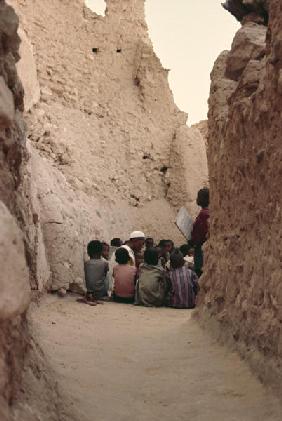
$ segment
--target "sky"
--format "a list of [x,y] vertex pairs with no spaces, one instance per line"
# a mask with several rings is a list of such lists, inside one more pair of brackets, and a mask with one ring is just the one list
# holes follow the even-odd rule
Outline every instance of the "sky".
[[[239,27],[238,22],[220,6],[223,0],[146,0],[146,16],[150,37],[153,43],[155,51],[161,60],[164,67],[170,69],[169,82],[174,95],[175,102],[181,110],[188,113],[188,125],[193,124],[206,118],[208,107],[207,102],[210,86],[210,74],[215,60],[222,51],[230,48],[235,33]],[[96,13],[103,14],[105,10],[105,0],[85,0]]]

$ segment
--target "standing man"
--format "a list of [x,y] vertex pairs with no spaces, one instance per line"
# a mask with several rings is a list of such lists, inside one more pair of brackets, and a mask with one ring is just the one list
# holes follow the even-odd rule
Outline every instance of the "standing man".
[[202,274],[202,270],[204,262],[203,252],[202,247],[206,241],[208,237],[209,227],[209,220],[210,216],[209,211],[209,188],[203,188],[198,192],[197,201],[197,205],[202,208],[194,223],[193,227],[191,240],[193,244],[195,252],[194,253],[194,261],[195,271],[199,278]]

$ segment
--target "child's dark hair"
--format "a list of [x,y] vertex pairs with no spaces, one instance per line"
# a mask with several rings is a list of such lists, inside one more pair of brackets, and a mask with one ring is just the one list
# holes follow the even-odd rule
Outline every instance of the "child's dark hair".
[[170,243],[170,240],[167,240],[163,239],[161,240],[160,241],[158,247],[162,249],[163,248],[169,243]]
[[150,248],[146,250],[145,249],[144,256],[144,262],[149,265],[153,266],[157,266],[159,261],[159,250],[156,248]]
[[129,260],[130,262],[130,257],[127,249],[123,247],[122,247],[118,249],[117,249],[115,254],[116,260],[117,263],[122,265],[123,264],[128,264]]
[[200,207],[204,208],[208,208],[209,204],[209,189],[205,187],[205,188],[200,189],[197,196],[197,203]]
[[113,238],[111,241],[111,246],[116,247],[121,247],[122,243],[121,239],[119,238]]
[[179,249],[175,249],[170,258],[170,264],[172,269],[176,269],[180,268],[184,266],[185,262],[183,255]]
[[89,242],[87,246],[87,252],[89,257],[92,258],[97,257],[101,257],[103,249],[103,244],[98,240],[94,240],[90,242]]
[[181,245],[179,249],[183,256],[185,257],[193,247],[192,245],[188,243],[189,244],[183,244],[182,247]]
[[148,243],[154,243],[154,239],[151,237],[147,237],[145,241],[146,246]]

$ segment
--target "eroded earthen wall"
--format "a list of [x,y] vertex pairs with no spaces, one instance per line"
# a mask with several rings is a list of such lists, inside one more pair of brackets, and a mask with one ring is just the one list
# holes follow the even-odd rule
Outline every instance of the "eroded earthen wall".
[[28,200],[22,190],[26,156],[24,140],[24,126],[21,114],[23,107],[23,90],[16,71],[16,63],[19,59],[18,50],[20,41],[17,34],[18,24],[18,19],[13,9],[2,0],[0,4],[0,260],[1,264],[0,285],[0,405],[0,415],[3,420],[8,419],[8,405],[12,402],[16,395],[20,381],[24,355],[28,345],[25,312],[29,303],[30,288],[29,283],[29,274],[27,263],[28,248],[24,246],[28,240],[28,230],[24,228],[28,223],[30,215]]
[[220,324],[222,332],[229,333],[248,357],[260,375],[281,387],[282,381],[280,365],[282,361],[282,225],[281,215],[282,199],[282,155],[281,140],[282,120],[281,116],[282,104],[282,6],[279,0],[269,0],[269,27],[264,26],[259,14],[245,16],[243,25],[236,35],[230,52],[223,52],[215,64],[212,76],[209,117],[208,155],[211,195],[211,238],[206,248],[207,256],[203,281],[202,296],[203,313],[208,317],[213,316]]
[[177,210],[184,206],[188,209],[192,217],[195,218],[199,211],[195,198],[197,197],[198,189],[208,185],[208,174],[206,149],[207,131],[207,121],[203,121],[191,127],[186,126],[181,126],[177,131],[171,147],[169,166],[166,176],[167,186],[167,198],[172,206]]

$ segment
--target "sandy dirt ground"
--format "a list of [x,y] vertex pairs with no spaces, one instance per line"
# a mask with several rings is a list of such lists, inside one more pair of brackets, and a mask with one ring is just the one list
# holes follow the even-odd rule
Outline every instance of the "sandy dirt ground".
[[77,303],[74,297],[59,299],[49,296],[42,303],[39,310],[33,311],[31,323],[41,345],[57,375],[58,383],[67,406],[67,420],[84,421],[146,421],[165,420],[224,421],[281,421],[282,416],[281,407],[277,400],[263,387],[237,355],[214,342],[191,318],[191,312],[168,309],[150,309],[111,303],[92,307]]

